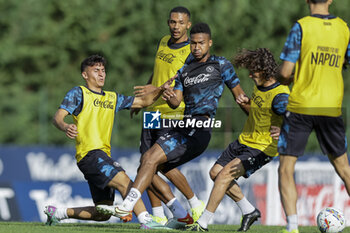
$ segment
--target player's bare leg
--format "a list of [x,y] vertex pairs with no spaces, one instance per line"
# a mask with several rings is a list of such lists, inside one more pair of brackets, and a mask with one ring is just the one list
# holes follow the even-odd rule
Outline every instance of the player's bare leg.
[[150,200],[151,206],[154,207],[161,206],[162,204],[161,205],[161,201],[158,197],[153,191],[152,189],[148,188],[147,190],[147,194]]
[[107,185],[109,187],[114,188],[119,191],[123,198],[125,198],[133,183],[132,182],[125,172],[118,172],[113,178]]
[[185,176],[176,168],[175,168],[163,174],[175,185],[176,188],[180,190],[187,199],[191,199],[194,195],[194,194]]
[[260,211],[255,208],[245,197],[235,179],[245,174],[245,170],[240,159],[236,158],[227,164],[223,167],[219,164],[215,164],[210,171],[210,176],[215,182],[207,206],[202,215],[199,219],[196,224],[188,227],[189,230],[205,230],[207,227],[210,220],[213,216],[215,211],[222,200],[225,194],[231,197],[236,203],[241,210],[243,216],[241,226],[237,231],[247,231],[254,222],[258,220],[261,216]]
[[190,206],[193,220],[196,221],[198,220],[200,216],[203,212],[205,208],[205,205],[203,201],[198,199],[198,198],[193,192],[186,178],[181,172],[178,168],[174,168],[164,174],[187,199]]
[[287,220],[287,225],[284,231],[291,232],[298,232],[298,219],[296,206],[298,197],[294,177],[294,170],[297,159],[297,157],[288,155],[280,155],[280,165],[278,170],[279,176],[279,187],[282,204]]
[[347,153],[344,153],[344,154],[336,158],[330,155],[328,155],[329,159],[336,171],[339,176],[343,181],[348,194],[350,197],[350,168]]
[[[111,215],[107,215],[99,213],[96,209],[95,206],[87,206],[87,207],[67,208],[67,214],[68,218],[78,219],[83,220],[105,221],[107,221],[109,218],[110,220]],[[101,202],[96,204],[113,205],[113,203],[111,202]]]
[[116,206],[115,211],[115,216],[119,216],[134,209],[136,202],[141,198],[141,194],[145,191],[146,188],[150,186],[151,183],[159,165],[164,163],[168,160],[162,148],[158,144],[154,144],[141,158],[141,161],[135,181],[132,187],[121,205]]
[[240,159],[236,158],[226,165],[215,178],[214,186],[210,195],[210,196],[206,209],[209,211],[214,213],[229,188],[230,188],[235,184],[239,188],[237,184],[234,179],[239,177],[243,175],[245,171]]
[[215,164],[211,169],[209,173],[211,179],[215,182],[215,180],[217,176],[223,168],[223,166],[219,164]]
[[297,160],[297,157],[293,156],[285,155],[280,155],[280,163],[278,171],[279,175],[279,189],[280,191],[282,204],[285,212],[286,216],[295,215],[297,214],[296,206],[298,197],[294,178],[294,170],[295,164]]
[[141,160],[141,164],[134,182],[133,188],[136,188],[141,193],[143,193],[148,186],[150,185],[157,170],[158,165],[159,165],[166,162],[167,158],[163,150],[158,144],[154,144],[142,157]]
[[[118,172],[108,184],[108,187],[111,187],[116,189],[119,191],[123,198],[125,198],[129,191],[133,183],[130,179],[126,174],[125,172]],[[142,216],[148,213],[144,204],[142,200],[141,199],[136,202],[136,203],[133,209],[134,213],[139,217],[143,218]],[[118,216],[125,222],[130,221],[132,218],[132,213],[127,213],[127,211],[124,215],[126,216]],[[103,213],[110,213],[108,212],[114,213],[114,209],[112,207],[110,210],[101,208],[98,210]],[[101,204],[98,205],[101,207]]]
[[164,204],[165,203],[167,202],[164,202],[165,198],[161,199],[160,197],[157,197],[161,194],[157,194],[155,188],[151,185],[147,188],[147,192],[152,208],[152,219],[158,223],[164,225],[167,223],[168,219],[165,215],[163,206],[162,205],[162,199]]
[[156,196],[157,197],[164,203],[166,203],[175,198],[174,194],[172,192],[170,187],[159,175],[155,174],[153,177],[152,184],[151,182],[150,188]]

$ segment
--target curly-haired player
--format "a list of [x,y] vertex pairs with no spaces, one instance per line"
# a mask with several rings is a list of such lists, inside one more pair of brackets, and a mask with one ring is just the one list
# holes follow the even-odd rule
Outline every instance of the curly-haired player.
[[249,228],[261,215],[260,211],[253,206],[245,197],[236,181],[241,176],[247,178],[264,165],[268,163],[277,155],[277,141],[279,134],[279,128],[282,123],[282,115],[284,114],[288,100],[289,92],[289,88],[276,81],[277,65],[270,51],[264,48],[259,48],[253,51],[244,49],[234,57],[234,64],[238,67],[243,67],[250,71],[249,77],[255,82],[254,92],[251,99],[244,95],[240,95],[236,100],[238,104],[250,104],[249,114],[243,129],[237,140],[230,144],[218,159],[210,171],[210,176],[215,182],[205,210],[197,222],[186,227],[188,230],[197,231],[207,231],[208,224],[225,194],[234,200],[242,212],[243,216],[241,226],[237,231],[247,231]]

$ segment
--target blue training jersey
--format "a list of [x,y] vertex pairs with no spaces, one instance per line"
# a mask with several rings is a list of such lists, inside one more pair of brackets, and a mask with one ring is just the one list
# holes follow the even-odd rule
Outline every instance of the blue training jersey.
[[183,92],[183,97],[185,104],[185,116],[207,115],[212,118],[215,116],[218,105],[218,102],[222,94],[224,88],[224,84],[231,89],[237,86],[240,82],[235,72],[233,65],[225,58],[211,55],[206,62],[200,63],[197,62],[193,59],[188,59],[188,61],[178,72],[178,76],[175,80],[175,85],[174,90],[179,90]]
[[[60,106],[60,108],[64,109],[70,114],[72,114],[76,116],[81,112],[83,104],[83,96],[82,89],[78,86],[77,86],[68,91],[63,100]],[[115,112],[117,112],[123,109],[130,109],[132,105],[134,100],[134,96],[127,96],[120,94],[116,93],[117,95],[116,105]],[[89,90],[92,92],[98,94],[105,95],[105,92],[100,93],[96,93],[96,92]]]

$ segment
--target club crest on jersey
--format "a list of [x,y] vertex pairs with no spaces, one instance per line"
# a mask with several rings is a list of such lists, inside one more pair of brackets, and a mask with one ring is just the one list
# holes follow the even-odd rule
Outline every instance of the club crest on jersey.
[[154,112],[144,112],[143,117],[143,128],[146,129],[160,129],[161,125],[161,117],[160,119],[161,113],[158,111]]
[[206,70],[208,73],[212,73],[214,71],[214,67],[212,66],[208,66],[207,65]]

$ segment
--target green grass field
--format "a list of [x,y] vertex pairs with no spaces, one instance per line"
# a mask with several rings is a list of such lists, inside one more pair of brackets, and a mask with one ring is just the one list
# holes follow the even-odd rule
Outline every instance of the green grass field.
[[[95,233],[106,232],[116,232],[120,233],[125,232],[143,232],[144,230],[139,230],[139,224],[133,224],[129,223],[123,224],[110,224],[106,223],[88,224],[83,223],[73,224],[66,223],[55,226],[47,226],[43,223],[33,222],[0,222],[0,232],[3,233],[80,233],[91,232]],[[253,225],[248,232],[251,233],[268,233],[277,232],[284,228],[281,226],[273,226]],[[209,225],[209,232],[215,233],[226,232],[232,232],[236,231],[240,227],[237,225]],[[319,233],[317,227],[313,226],[309,226],[307,227],[300,227],[299,229],[301,233]],[[176,230],[167,231],[163,230],[152,230],[152,232],[181,232]],[[350,226],[343,231],[343,233],[350,233]]]

